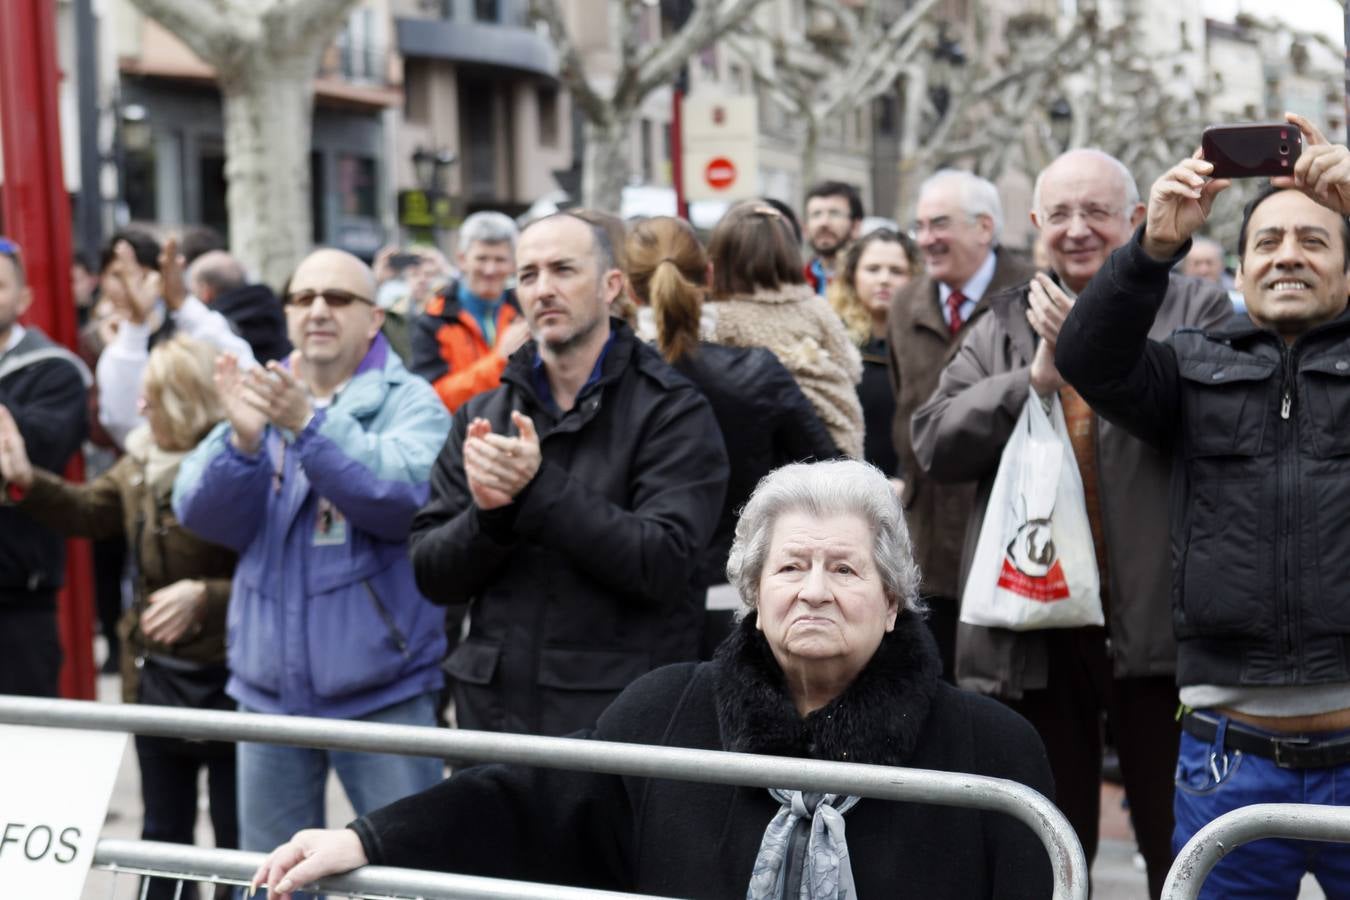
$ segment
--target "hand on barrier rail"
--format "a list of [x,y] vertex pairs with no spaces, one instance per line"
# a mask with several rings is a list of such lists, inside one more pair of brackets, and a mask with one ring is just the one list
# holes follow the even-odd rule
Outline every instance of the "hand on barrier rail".
[[252,897],[259,888],[266,888],[268,897],[274,900],[290,900],[291,892],[325,877],[349,871],[369,863],[361,842],[354,830],[343,829],[307,829],[296,833],[291,840],[272,851],[251,879],[247,896]]

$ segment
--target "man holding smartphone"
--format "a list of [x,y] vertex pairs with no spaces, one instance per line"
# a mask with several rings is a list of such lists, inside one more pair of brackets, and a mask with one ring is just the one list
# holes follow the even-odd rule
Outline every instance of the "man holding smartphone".
[[[1239,277],[1248,312],[1210,329],[1182,329],[1161,343],[1146,336],[1168,285],[1168,272],[1185,254],[1229,180],[1210,178],[1214,166],[1199,154],[1178,164],[1153,185],[1144,227],[1109,260],[1080,296],[1061,328],[1054,361],[1059,371],[1100,414],[1174,456],[1171,521],[1173,622],[1178,642],[1178,681],[1184,713],[1177,773],[1175,851],[1211,820],[1237,807],[1266,802],[1350,803],[1350,614],[1344,591],[1350,580],[1350,318],[1347,307],[1350,224],[1350,149],[1330,143],[1310,121],[1290,113],[1305,142],[1299,161],[1245,208],[1239,240]],[[1230,850],[1204,883],[1203,897],[1295,898],[1305,871],[1314,873],[1328,896],[1350,896],[1350,846],[1266,839]]]

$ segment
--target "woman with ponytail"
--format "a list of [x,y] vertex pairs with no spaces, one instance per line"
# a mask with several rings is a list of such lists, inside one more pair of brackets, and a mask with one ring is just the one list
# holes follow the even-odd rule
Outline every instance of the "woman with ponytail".
[[770,351],[760,348],[737,348],[700,341],[700,319],[709,273],[707,257],[691,227],[682,219],[654,216],[632,227],[626,243],[629,282],[636,300],[652,308],[657,332],[657,345],[663,357],[700,389],[710,402],[723,435],[731,467],[726,496],[717,528],[704,554],[699,573],[702,583],[709,587],[709,627],[705,632],[705,650],[710,650],[731,628],[731,613],[739,602],[737,593],[726,585],[725,569],[737,515],[760,479],[773,469],[790,462],[836,457],[839,451],[812,406],[791,375]]

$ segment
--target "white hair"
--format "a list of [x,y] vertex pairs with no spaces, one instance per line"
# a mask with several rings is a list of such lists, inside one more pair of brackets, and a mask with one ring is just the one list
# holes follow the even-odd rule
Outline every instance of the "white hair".
[[837,460],[821,462],[792,464],[776,469],[761,480],[740,513],[726,569],[729,582],[736,587],[745,605],[742,614],[757,605],[760,580],[775,523],[783,513],[802,512],[821,517],[836,515],[857,515],[867,522],[874,537],[872,555],[888,598],[897,601],[899,608],[921,614],[926,610],[919,598],[920,572],[914,559],[912,543],[898,499],[886,476],[873,465],[854,460]]
[[972,219],[982,216],[990,217],[992,224],[992,237],[995,244],[1000,240],[1003,221],[1003,213],[997,188],[991,181],[966,170],[948,168],[937,171],[921,184],[919,196],[940,185],[951,184],[958,188],[961,208]]
[[481,211],[468,216],[461,225],[458,234],[458,251],[466,254],[473,243],[483,243],[492,244],[509,243],[514,254],[518,231],[515,222],[508,216],[502,213],[493,211]]
[[1043,212],[1040,205],[1041,192],[1044,178],[1058,163],[1072,156],[1085,156],[1097,159],[1115,169],[1122,185],[1122,213],[1127,219],[1141,199],[1137,183],[1129,169],[1118,159],[1105,152],[1095,148],[1077,148],[1064,152],[1038,174],[1034,182],[1031,207],[1039,213]]

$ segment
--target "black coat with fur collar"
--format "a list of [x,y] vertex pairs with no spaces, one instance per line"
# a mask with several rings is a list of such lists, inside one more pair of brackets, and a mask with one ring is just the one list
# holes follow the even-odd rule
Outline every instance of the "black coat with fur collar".
[[[353,823],[372,863],[684,897],[743,898],[764,829],[779,807],[766,790],[495,765],[472,766],[426,792],[404,799]],[[1025,721],[997,702],[944,685],[937,678],[940,665],[925,627],[905,613],[860,677],[833,703],[801,719],[787,694],[782,674],[750,616],[722,646],[713,662],[663,667],[632,684],[604,713],[590,737],[605,740],[897,765],[1011,778],[1052,796],[1052,781],[1041,741]],[[859,897],[865,900],[898,896],[929,899],[1048,898],[1053,891],[1048,857],[1029,828],[1008,816],[965,809],[863,799],[846,817],[848,844]]]

